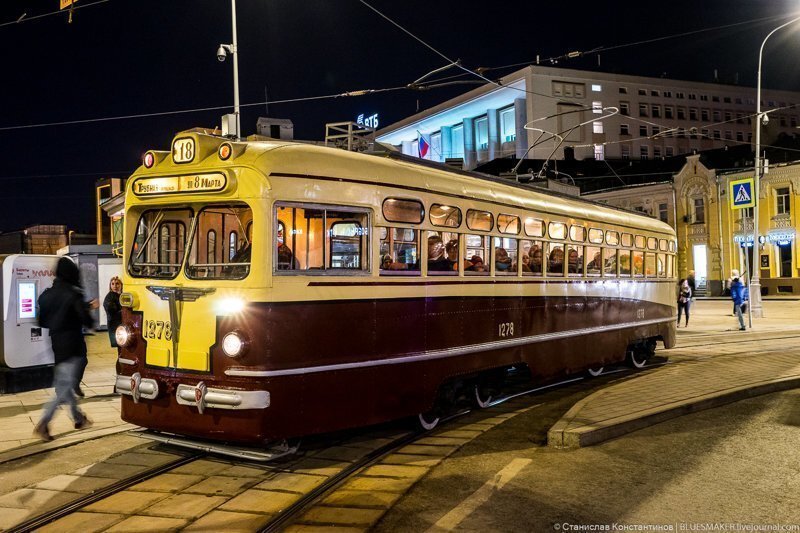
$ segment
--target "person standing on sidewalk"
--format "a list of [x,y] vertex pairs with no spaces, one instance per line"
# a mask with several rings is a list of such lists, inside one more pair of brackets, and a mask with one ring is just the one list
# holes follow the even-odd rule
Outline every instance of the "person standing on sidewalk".
[[687,279],[682,279],[679,283],[677,304],[678,306],[678,315],[677,319],[678,327],[680,326],[680,320],[682,312],[685,314],[685,327],[688,327],[689,314],[691,298],[693,294]]
[[57,263],[55,280],[52,287],[44,291],[39,300],[39,320],[41,326],[49,329],[55,361],[53,385],[55,389],[55,397],[46,405],[42,416],[34,430],[34,435],[46,441],[52,440],[48,426],[59,406],[63,404],[68,405],[76,429],[83,429],[91,426],[91,420],[78,408],[74,391],[77,386],[87,359],[87,352],[82,327],[93,327],[93,319],[89,311],[98,307],[98,301],[84,302],[78,267],[67,257],[61,257]]
[[735,313],[738,319],[740,327],[739,331],[746,331],[742,310],[742,305],[744,301],[745,287],[739,278],[739,274],[738,270],[732,270],[731,275],[732,280],[730,289],[731,293],[731,297],[733,301]]
[[119,277],[113,276],[109,283],[109,293],[104,297],[103,307],[107,316],[108,330],[108,334],[111,347],[118,347],[115,334],[116,328],[122,324],[122,308],[120,302],[120,295],[122,291],[123,284]]

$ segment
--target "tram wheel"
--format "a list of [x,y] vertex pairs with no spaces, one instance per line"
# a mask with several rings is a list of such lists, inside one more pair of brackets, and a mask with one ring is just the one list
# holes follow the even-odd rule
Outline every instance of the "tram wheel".
[[424,413],[420,413],[418,416],[418,424],[423,430],[428,431],[434,429],[438,424],[441,418],[432,411]]
[[627,356],[627,361],[630,366],[636,369],[641,369],[646,365],[649,354],[645,351],[639,348],[635,347],[628,351]]
[[592,377],[597,377],[601,375],[605,367],[601,366],[600,367],[592,368],[587,369],[587,374]]
[[472,402],[477,408],[484,409],[489,407],[493,399],[493,396],[489,388],[483,383],[478,383],[472,386]]

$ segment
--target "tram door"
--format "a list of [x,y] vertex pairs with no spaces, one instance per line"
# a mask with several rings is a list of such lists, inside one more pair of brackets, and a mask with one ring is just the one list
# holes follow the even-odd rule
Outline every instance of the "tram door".
[[695,273],[695,277],[698,290],[701,289],[705,289],[707,276],[707,254],[706,245],[702,244],[693,245],[693,264]]

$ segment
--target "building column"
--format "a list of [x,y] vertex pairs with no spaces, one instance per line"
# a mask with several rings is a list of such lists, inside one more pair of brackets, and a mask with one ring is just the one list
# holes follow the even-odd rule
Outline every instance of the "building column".
[[418,156],[418,154],[413,153],[413,141],[402,141],[401,152],[406,155]]
[[488,138],[488,161],[494,160],[501,152],[499,138],[499,115],[496,109],[488,109],[487,112]]
[[447,158],[453,157],[451,131],[453,127],[447,126],[442,126],[441,129],[441,142],[442,162],[446,161]]
[[519,98],[514,100],[515,129],[516,131],[516,158],[521,160],[528,148],[528,139],[524,127],[527,122],[526,101],[524,98]]
[[463,121],[464,158],[464,170],[470,170],[476,168],[477,158],[475,143],[474,124],[474,117],[470,118],[465,118]]

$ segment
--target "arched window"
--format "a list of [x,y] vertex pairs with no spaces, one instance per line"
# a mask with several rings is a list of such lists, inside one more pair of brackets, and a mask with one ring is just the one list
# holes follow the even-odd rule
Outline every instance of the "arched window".
[[216,263],[216,232],[213,230],[209,230],[207,234],[207,258],[206,262],[210,264]]
[[231,231],[229,235],[229,240],[228,259],[231,260],[235,255],[237,251],[238,235],[236,231]]

